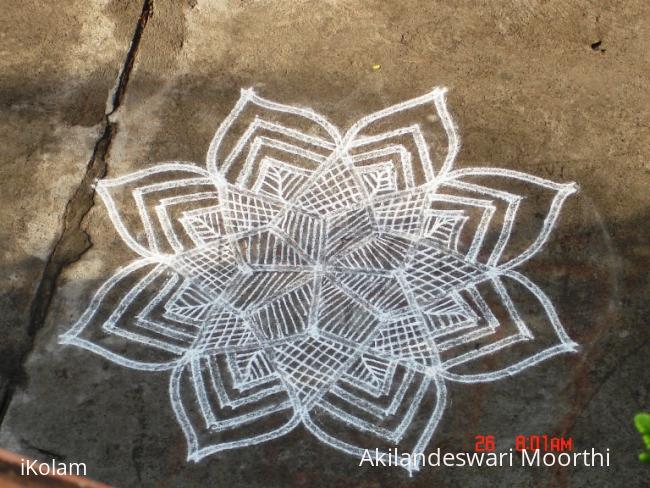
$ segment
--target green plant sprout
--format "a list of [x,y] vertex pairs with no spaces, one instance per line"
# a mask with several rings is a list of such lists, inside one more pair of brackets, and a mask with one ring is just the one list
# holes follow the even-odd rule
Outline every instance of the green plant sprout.
[[641,434],[645,445],[645,451],[640,453],[639,456],[640,461],[650,464],[650,413],[638,413],[634,418],[634,422],[637,429]]

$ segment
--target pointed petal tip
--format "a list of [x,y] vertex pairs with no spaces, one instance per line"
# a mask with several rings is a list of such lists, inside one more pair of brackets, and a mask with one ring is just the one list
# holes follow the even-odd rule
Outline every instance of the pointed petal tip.
[[581,347],[580,346],[578,343],[572,341],[564,344],[567,352],[575,352],[579,351]]
[[576,193],[576,192],[580,191],[580,186],[575,182],[570,182],[566,184],[566,186],[568,194]]
[[76,337],[76,336],[69,333],[63,333],[58,336],[58,343],[64,345],[66,345],[73,344]]

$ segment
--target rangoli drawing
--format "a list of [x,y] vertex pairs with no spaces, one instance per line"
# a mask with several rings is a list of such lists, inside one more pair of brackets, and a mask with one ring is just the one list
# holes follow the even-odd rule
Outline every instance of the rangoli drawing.
[[566,197],[576,190],[575,184],[561,184],[520,172],[489,167],[453,168],[461,143],[445,102],[445,88],[438,88],[424,95],[362,118],[344,134],[313,110],[274,103],[247,89],[213,136],[205,166],[176,162],[160,164],[132,174],[98,182],[97,189],[121,238],[139,257],[122,268],[103,284],[78,322],[60,338],[62,343],[78,345],[129,368],[153,371],[170,370],[170,401],[189,444],[188,460],[197,461],[220,450],[248,446],[282,436],[301,424],[325,444],[359,457],[367,449],[399,447],[415,453],[424,452],[445,408],[447,381],[470,383],[502,379],[576,346],[563,329],[549,297],[517,268],[536,254],[548,240]]

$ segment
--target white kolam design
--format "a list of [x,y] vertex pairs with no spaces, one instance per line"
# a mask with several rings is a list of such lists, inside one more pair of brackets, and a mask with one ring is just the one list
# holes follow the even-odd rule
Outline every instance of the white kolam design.
[[577,189],[573,183],[558,183],[520,172],[490,167],[453,169],[461,142],[445,103],[445,88],[436,88],[427,94],[364,117],[343,134],[333,124],[310,109],[284,105],[261,98],[251,89],[243,90],[239,101],[217,130],[208,151],[206,166],[173,161],[97,183],[97,190],[122,241],[138,255],[103,284],[78,322],[60,338],[62,343],[80,346],[128,368],[151,371],[170,371],[169,399],[189,444],[188,460],[196,461],[221,450],[248,446],[282,436],[300,424],[328,445],[359,457],[367,449],[396,447],[415,453],[425,450],[446,406],[446,381],[477,383],[505,378],[560,353],[577,349],[566,333],[550,300],[539,287],[516,269],[542,249],[557,220],[564,200]]

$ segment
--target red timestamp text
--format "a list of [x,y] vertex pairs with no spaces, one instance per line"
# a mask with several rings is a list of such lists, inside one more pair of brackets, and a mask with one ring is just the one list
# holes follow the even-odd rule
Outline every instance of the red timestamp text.
[[[539,435],[519,435],[515,436],[515,450],[518,451],[531,450],[529,451],[559,452],[574,451],[573,439],[570,437],[566,438],[558,436],[551,436],[544,434]],[[493,452],[496,448],[496,441],[494,435],[476,435],[474,438],[474,452]]]
[[566,438],[557,436],[549,436],[544,434],[542,435],[519,435],[515,437],[515,451],[521,451],[526,450],[535,451],[539,450],[547,452],[560,452],[573,451],[574,447],[572,438],[570,437]]

